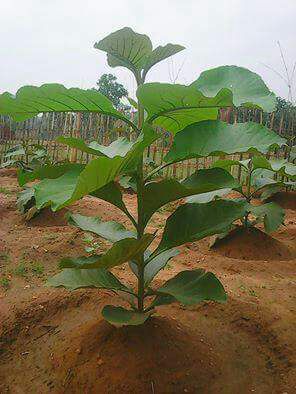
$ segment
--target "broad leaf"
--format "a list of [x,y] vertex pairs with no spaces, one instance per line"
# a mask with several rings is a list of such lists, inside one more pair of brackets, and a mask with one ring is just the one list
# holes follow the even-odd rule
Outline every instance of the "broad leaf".
[[41,180],[46,179],[55,179],[59,177],[68,172],[74,171],[78,173],[82,171],[85,166],[80,164],[74,163],[67,163],[65,164],[55,164],[57,165],[50,164],[39,166],[31,171],[26,170],[22,169],[19,169],[17,174],[18,178],[19,185],[22,186],[29,182],[31,182],[37,179]]
[[121,210],[126,213],[127,209],[123,201],[122,197],[122,193],[120,189],[116,183],[112,181],[106,185],[99,189],[94,191],[95,192],[91,192],[91,195],[98,198],[108,202],[119,208]]
[[222,188],[224,189],[216,190],[211,192],[203,193],[191,196],[192,197],[187,197],[186,200],[187,203],[207,203],[212,201],[216,199],[224,196],[228,194],[233,189],[231,188]]
[[99,156],[103,155],[112,158],[118,156],[124,157],[135,143],[130,141],[126,138],[122,137],[116,140],[107,146],[101,145],[94,141],[88,144],[82,139],[78,138],[59,136],[56,141],[62,143],[68,146],[76,148],[82,151],[94,155]]
[[67,205],[68,202],[70,202],[79,176],[81,172],[81,168],[75,168],[65,173],[61,176],[57,178],[53,179],[45,179],[38,183],[35,187],[35,193],[36,205],[38,209],[40,209],[47,205],[51,205],[52,210],[55,211]]
[[225,159],[221,159],[216,161],[212,164],[212,168],[222,168],[228,171],[230,171],[232,166],[239,166],[245,169],[246,170],[248,170],[248,165],[251,160],[252,159],[241,160]]
[[166,305],[177,302],[177,300],[172,296],[168,294],[160,294],[156,296],[151,305],[152,308],[163,305]]
[[152,44],[150,38],[146,35],[137,33],[127,26],[110,34],[95,44],[94,47],[107,53],[107,58],[109,66],[114,67],[121,66],[130,69],[133,73],[137,75],[144,65],[148,55],[150,55],[152,51]]
[[253,122],[230,124],[220,121],[205,121],[190,125],[176,135],[172,146],[164,160],[167,162],[174,162],[197,157],[217,156],[225,154],[230,154],[246,152],[255,153],[266,153],[270,150],[285,144],[286,140],[271,130],[264,126]]
[[114,158],[104,157],[98,157],[87,164],[82,172],[70,172],[65,174],[59,178],[53,180],[47,179],[42,181],[37,185],[35,194],[37,207],[39,208],[49,203],[53,211],[57,210],[76,201],[84,196],[97,191],[116,179],[119,175],[128,173],[135,170],[140,157],[143,153],[146,147],[148,146],[160,136],[151,128],[146,127],[133,145],[131,149],[124,157],[116,156]]
[[185,49],[183,46],[169,43],[164,46],[159,46],[156,48],[149,54],[143,67],[144,69],[144,77],[150,69],[152,67],[156,64],[169,57]]
[[192,195],[211,191],[227,187],[231,189],[239,187],[238,182],[226,171],[217,167],[216,169],[206,169],[197,171],[192,175],[181,182],[173,179],[168,179],[157,182],[151,182],[145,185],[143,198],[144,212],[144,223],[147,223],[153,214],[155,212],[162,206],[172,201]]
[[[160,254],[147,263],[146,264],[144,270],[144,280],[145,286],[148,286],[159,271],[163,269],[172,258],[179,254],[179,251],[176,249],[171,249]],[[131,261],[130,266],[135,275],[138,277],[138,269],[137,264],[136,264],[132,262]],[[145,254],[145,261],[146,261],[150,258],[151,252],[146,251]]]
[[291,163],[284,159],[278,160],[268,160],[266,157],[262,156],[256,156],[252,158],[253,169],[255,170],[260,169],[264,169],[272,171],[288,177],[296,180],[296,165],[292,163]]
[[74,290],[80,288],[84,288],[89,287],[109,289],[111,290],[130,291],[127,287],[123,284],[110,272],[104,269],[90,269],[86,270],[74,269],[64,269],[59,273],[47,280],[47,285],[54,287],[64,287],[70,290]]
[[34,188],[32,187],[28,188],[26,188],[22,191],[18,193],[17,198],[17,207],[22,214],[23,214],[29,209],[35,205],[35,203]]
[[181,272],[171,279],[166,282],[161,288],[157,289],[157,293],[162,293],[173,297],[184,305],[192,305],[204,301],[209,300],[221,302],[225,302],[227,298],[225,291],[221,283],[212,272],[206,272],[202,269],[197,269],[195,270],[190,270]]
[[125,309],[121,307],[117,307],[109,305],[105,305],[102,311],[102,315],[106,321],[113,325],[117,326],[134,325],[141,325],[151,316],[151,312],[142,313],[130,310]]
[[99,217],[91,217],[85,216],[78,214],[70,214],[68,217],[68,223],[77,227],[85,231],[91,232],[111,242],[115,242],[125,238],[132,237],[136,237],[135,233],[126,229],[123,225],[114,221],[103,222]]
[[190,85],[193,86],[207,96],[215,96],[222,88],[227,88],[233,93],[233,102],[235,106],[254,107],[258,107],[267,112],[271,112],[275,109],[276,101],[276,95],[270,91],[259,75],[243,67],[231,66],[222,66],[202,72],[198,79]]
[[288,188],[292,187],[290,188],[296,187],[296,182],[294,181],[278,181],[272,178],[264,177],[256,177],[254,180],[253,184],[256,189],[256,192],[261,191],[261,195],[260,196],[261,200],[265,200],[274,194],[278,192],[287,187]]
[[245,212],[245,201],[218,200],[204,204],[186,204],[181,206],[167,219],[161,242],[160,243],[154,254],[156,254],[188,242],[193,242],[208,236],[225,232],[231,225],[234,221],[242,217]]
[[98,91],[93,89],[85,90],[77,88],[72,88],[68,89],[59,84],[45,84],[39,87],[31,86],[25,86],[19,89],[15,96],[8,93],[3,93],[0,97],[0,114],[10,115],[15,121],[21,121],[45,112],[93,112],[113,116],[131,124],[128,118],[114,108],[112,102]]
[[88,258],[80,257],[82,258],[65,258],[61,260],[60,264],[60,268],[77,268],[81,269],[98,268],[102,268],[109,269],[121,265],[126,262],[132,260],[137,261],[138,256],[145,251],[154,238],[154,236],[150,234],[145,234],[141,239],[129,238],[125,238],[118,241],[114,243],[112,247],[103,255],[97,256],[91,256]]
[[175,54],[184,49],[184,47],[180,45],[168,44],[164,46],[160,46],[152,50],[152,44],[150,38],[146,35],[137,33],[127,26],[110,34],[99,42],[95,43],[94,47],[107,53],[107,58],[109,66],[114,67],[120,66],[125,67],[132,71],[139,81],[143,69],[143,76],[144,78],[151,67],[157,63]]
[[265,231],[269,233],[277,230],[279,226],[283,223],[285,215],[285,212],[283,208],[282,208],[278,205],[272,202],[269,203],[257,206],[250,205],[249,207],[250,212],[259,219],[263,219]]
[[210,119],[215,120],[218,116],[218,108],[228,106],[232,104],[230,91],[223,90],[213,97],[207,97],[193,87],[175,84],[157,83],[147,83],[138,87],[137,92],[137,97],[148,113],[148,117],[147,121],[163,128],[175,134],[190,124]]

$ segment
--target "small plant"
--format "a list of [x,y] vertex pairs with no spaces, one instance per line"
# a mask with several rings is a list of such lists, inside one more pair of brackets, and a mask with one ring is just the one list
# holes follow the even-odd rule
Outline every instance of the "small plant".
[[28,272],[28,268],[26,267],[25,263],[19,263],[17,267],[14,270],[14,274],[17,276],[26,277]]
[[[131,71],[137,84],[137,102],[133,105],[137,109],[136,124],[123,114],[115,109],[110,101],[99,92],[74,88],[68,89],[61,85],[50,84],[39,87],[24,87],[14,96],[7,94],[0,96],[0,113],[8,114],[17,120],[23,120],[43,112],[95,112],[113,116],[129,125],[138,136],[134,142],[122,137],[105,147],[94,141],[88,144],[82,139],[70,137],[58,137],[59,142],[95,156],[87,165],[73,164],[45,167],[32,175],[41,181],[33,188],[38,210],[49,205],[54,212],[88,195],[107,201],[122,211],[130,221],[133,229],[129,230],[121,224],[114,221],[103,222],[99,217],[88,217],[76,214],[69,215],[69,223],[83,230],[98,235],[113,244],[106,253],[64,258],[60,263],[62,271],[48,281],[49,285],[57,287],[62,286],[71,290],[88,287],[110,289],[129,300],[130,309],[109,305],[104,307],[102,313],[105,319],[114,325],[136,325],[144,323],[159,306],[175,302],[190,305],[207,300],[222,302],[226,301],[226,294],[222,285],[215,275],[200,268],[181,272],[160,286],[153,283],[155,277],[178,252],[176,248],[188,242],[193,242],[208,236],[225,232],[234,221],[245,215],[245,202],[218,200],[205,203],[188,203],[178,206],[167,219],[159,243],[157,237],[159,233],[147,233],[147,226],[155,212],[167,204],[193,195],[207,193],[227,188],[232,189],[239,186],[229,172],[222,168],[201,169],[180,182],[174,179],[159,179],[155,176],[167,166],[187,159],[217,155],[247,152],[265,153],[270,149],[285,144],[285,140],[264,126],[250,122],[231,125],[218,120],[219,109],[227,107],[258,107],[266,111],[272,111],[275,105],[275,98],[258,75],[244,68],[233,66],[224,66],[203,72],[190,86],[162,83],[145,83],[146,75],[154,65],[184,49],[181,45],[168,44],[154,49],[148,36],[136,33],[129,28],[123,28],[95,44],[95,48],[106,51],[108,63],[111,67],[124,67]],[[170,131],[174,137],[174,141],[162,165],[144,172],[144,151],[163,135],[158,132],[159,128]],[[133,216],[124,203],[119,180],[126,175],[131,177],[137,200],[137,215]],[[136,278],[136,285],[131,287],[121,282],[110,270],[127,262]]]
[[13,147],[8,150],[4,156],[7,160],[1,164],[0,168],[11,167],[17,167],[26,171],[33,171],[36,166],[43,165],[48,163],[48,157],[46,149],[41,145],[37,144],[33,144],[23,141],[22,143]]
[[88,253],[92,254],[98,250],[100,246],[100,245],[94,238],[90,233],[86,233],[84,236],[83,241],[87,246],[84,247],[85,251]]
[[0,193],[4,194],[9,196],[10,195],[14,194],[12,191],[4,187],[0,187]]
[[10,281],[7,277],[4,277],[0,278],[0,285],[4,290],[8,290],[10,287]]
[[34,262],[33,264],[32,262],[31,269],[32,273],[37,276],[42,276],[44,272],[44,265],[38,262]]
[[[295,185],[296,173],[296,165],[283,160],[269,160],[265,157],[261,155],[256,155],[249,159],[240,161],[236,160],[218,160],[213,165],[214,168],[222,168],[231,171],[232,166],[239,166],[243,172],[243,177],[246,181],[246,187],[239,184],[232,189],[240,193],[241,197],[237,202],[245,204],[245,211],[241,219],[242,225],[247,228],[251,227],[263,220],[265,231],[269,233],[275,231],[283,222],[285,214],[283,209],[278,205],[272,202],[267,203],[260,205],[253,205],[252,200],[255,195],[260,194],[265,199],[280,187],[284,185]],[[211,201],[215,196],[219,198],[229,192],[231,188],[221,189],[221,190],[202,195],[193,196],[188,198],[187,202],[198,202]],[[285,182],[281,180],[276,180],[272,178],[275,174],[282,177],[290,178],[292,180]],[[266,178],[266,171],[270,175]]]
[[0,252],[0,262],[1,260],[6,262],[10,260],[9,254],[4,252]]

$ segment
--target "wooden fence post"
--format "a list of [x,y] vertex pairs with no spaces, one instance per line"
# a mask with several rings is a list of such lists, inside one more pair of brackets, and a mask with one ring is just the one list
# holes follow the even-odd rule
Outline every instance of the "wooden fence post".
[[[74,137],[78,138],[80,137],[81,123],[81,117],[82,119],[81,113],[77,113],[75,129],[74,133]],[[72,148],[71,150],[70,161],[71,163],[75,163],[77,160],[77,148]]]

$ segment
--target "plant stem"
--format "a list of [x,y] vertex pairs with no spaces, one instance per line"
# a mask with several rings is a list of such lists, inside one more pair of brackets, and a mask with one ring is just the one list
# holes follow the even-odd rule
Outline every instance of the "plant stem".
[[[247,178],[247,187],[246,194],[245,196],[248,203],[250,203],[251,197],[252,199],[251,188],[251,182],[252,172],[251,161],[248,165],[249,168]],[[248,220],[249,212],[247,212],[244,217],[244,222],[243,222],[245,227],[248,228]]]
[[[137,169],[137,206],[138,212],[137,237],[138,239],[142,238],[145,229],[144,220],[143,200],[144,188],[143,160],[143,154],[139,161]],[[138,311],[143,313],[144,307],[144,295],[145,291],[144,280],[144,252],[139,256],[138,263]],[[144,119],[144,109],[139,102],[138,105],[138,129],[142,130]],[[137,78],[137,85],[139,86],[143,81]]]

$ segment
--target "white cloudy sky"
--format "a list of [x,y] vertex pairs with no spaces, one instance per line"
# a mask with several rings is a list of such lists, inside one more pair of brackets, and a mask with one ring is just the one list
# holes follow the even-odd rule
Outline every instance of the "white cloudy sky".
[[94,43],[109,33],[128,25],[138,32],[148,34],[151,38],[155,46],[169,42],[183,44],[187,49],[174,57],[174,62],[165,61],[149,74],[149,80],[171,81],[172,69],[175,75],[181,66],[181,70],[177,82],[188,83],[197,78],[200,72],[208,68],[224,64],[234,64],[247,67],[259,73],[277,94],[287,98],[287,88],[282,80],[273,72],[264,66],[264,63],[283,73],[283,67],[277,45],[277,39],[281,42],[290,70],[296,60],[296,0],[282,0],[277,2],[270,0],[153,0],[140,1],[131,0],[0,0],[0,50],[1,54],[0,73],[0,91],[10,91],[14,93],[19,87],[25,84],[39,85],[46,82],[59,82],[67,86],[92,87],[97,79],[102,73],[111,72],[117,75],[133,95],[135,87],[132,79],[128,72],[121,69],[111,69],[106,65],[105,54],[93,48]]

